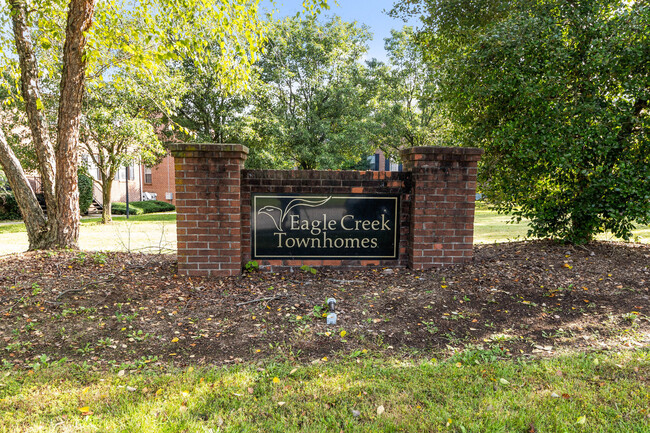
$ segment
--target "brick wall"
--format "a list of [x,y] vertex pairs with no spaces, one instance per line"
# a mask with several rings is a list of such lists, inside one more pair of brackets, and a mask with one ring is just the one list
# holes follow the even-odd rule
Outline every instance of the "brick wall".
[[473,233],[477,164],[483,151],[475,148],[431,147],[415,147],[402,150],[404,169],[412,173],[413,190],[412,194],[411,223],[409,233],[409,267],[416,269],[425,269],[440,265],[465,263],[471,261],[473,252]]
[[472,259],[474,208],[477,167],[482,151],[474,148],[420,147],[406,149],[402,153],[405,172],[264,170],[242,170],[248,151],[244,146],[219,144],[177,144],[170,147],[175,158],[179,273],[190,275],[236,275],[251,258],[251,198],[254,193],[328,194],[397,194],[401,197],[399,256],[398,260],[329,259],[325,260],[265,260],[260,263],[263,267],[271,268],[306,265],[313,266],[338,266],[348,268],[371,266],[410,267],[418,270],[450,264],[466,263]]
[[179,144],[169,147],[175,159],[176,187],[178,268],[180,273],[192,276],[227,276],[239,274],[241,268],[241,230],[240,173],[249,150],[242,145],[209,144]]
[[399,194],[401,199],[399,260],[335,260],[331,259],[321,260],[262,260],[260,266],[280,267],[308,265],[313,266],[339,266],[349,268],[367,266],[407,266],[407,241],[409,230],[409,217],[411,181],[411,174],[406,172],[346,171],[263,170],[242,170],[241,180],[242,223],[241,227],[242,265],[251,260],[251,193],[282,193],[305,194]]
[[[142,188],[143,192],[153,193],[157,193],[157,200],[167,202],[176,205],[175,190],[175,177],[174,160],[171,155],[167,155],[161,162],[161,163],[151,168],[151,183],[147,183],[145,180],[144,166],[141,166],[141,175],[143,182]],[[170,199],[166,198],[168,193],[172,193],[172,198]]]

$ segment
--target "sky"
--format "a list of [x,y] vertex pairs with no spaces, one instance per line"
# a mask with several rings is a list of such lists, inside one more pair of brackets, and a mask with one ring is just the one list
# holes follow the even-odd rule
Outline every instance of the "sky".
[[[407,24],[400,19],[395,19],[388,16],[386,12],[392,8],[394,0],[338,0],[338,6],[333,0],[329,0],[330,10],[322,13],[326,16],[338,15],[345,21],[356,21],[368,26],[373,35],[373,40],[369,42],[369,49],[366,59],[376,58],[385,62],[386,58],[384,47],[384,38],[390,37],[390,29],[400,29],[406,24],[417,27],[418,21],[412,18]],[[275,17],[280,18],[293,15],[302,10],[302,0],[275,0],[277,12]],[[261,7],[267,10],[273,9],[269,0],[262,0]]]

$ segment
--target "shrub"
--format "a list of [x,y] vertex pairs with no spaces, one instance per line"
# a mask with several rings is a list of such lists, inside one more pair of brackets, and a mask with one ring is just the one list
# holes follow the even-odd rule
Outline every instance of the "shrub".
[[161,201],[153,200],[151,201],[147,201],[137,202],[139,208],[143,209],[144,213],[150,213],[171,211],[175,210],[175,205]]
[[[117,215],[126,215],[126,204],[121,202],[115,202],[111,204],[111,213]],[[145,212],[140,208],[133,204],[139,202],[129,202],[129,215],[141,215]]]
[[22,219],[21,214],[18,205],[14,196],[13,192],[7,191],[0,191],[0,220],[7,220]]
[[[129,211],[130,215],[139,215],[151,213],[171,211],[175,210],[175,206],[169,203],[153,200],[151,201],[147,201],[129,202]],[[126,204],[121,202],[112,203],[112,214],[122,215],[126,214]]]
[[82,214],[86,214],[92,202],[93,198],[93,182],[91,178],[87,175],[80,172],[78,175],[79,201],[80,211]]

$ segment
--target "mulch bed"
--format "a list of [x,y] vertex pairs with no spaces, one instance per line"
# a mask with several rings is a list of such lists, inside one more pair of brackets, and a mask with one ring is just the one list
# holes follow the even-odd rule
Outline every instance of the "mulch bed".
[[[589,351],[650,346],[650,245],[597,242],[580,248],[543,241],[534,241],[476,246],[473,264],[419,272],[406,269],[372,269],[357,271],[316,270],[315,274],[298,270],[284,273],[256,272],[232,278],[190,278],[177,275],[174,256],[83,252],[32,252],[0,257],[0,358],[18,368],[28,368],[36,362],[65,358],[102,367],[129,365],[137,367],[153,363],[214,364],[286,358],[307,362],[381,352],[402,356],[433,356],[469,348],[494,350],[506,356],[549,356],[568,349]],[[329,296],[337,299],[338,325],[326,325],[324,304]]]

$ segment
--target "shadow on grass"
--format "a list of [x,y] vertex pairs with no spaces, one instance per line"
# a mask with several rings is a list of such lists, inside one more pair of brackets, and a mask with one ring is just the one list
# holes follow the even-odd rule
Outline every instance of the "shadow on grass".
[[226,368],[202,368],[181,370],[158,364],[144,367],[143,371],[95,372],[72,365],[34,368],[30,373],[7,370],[3,377],[4,387],[0,401],[1,419],[5,426],[16,431],[30,427],[35,430],[89,426],[99,430],[140,432],[187,431],[348,431],[353,432],[386,431],[520,432],[525,431],[604,432],[647,432],[647,386],[638,381],[648,370],[648,350],[621,353],[581,354],[525,362],[502,359],[468,364],[452,359],[441,361],[393,359],[385,355],[367,355],[337,362],[299,365],[289,361],[239,365]]

